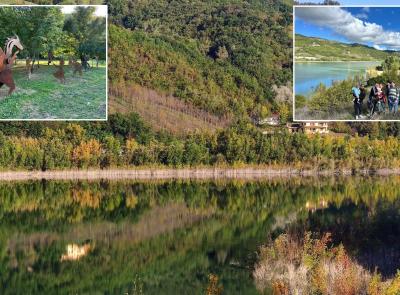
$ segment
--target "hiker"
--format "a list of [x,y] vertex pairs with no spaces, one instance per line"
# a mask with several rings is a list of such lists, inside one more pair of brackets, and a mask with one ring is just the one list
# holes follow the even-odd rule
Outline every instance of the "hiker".
[[371,90],[370,97],[372,93],[373,94],[372,96],[370,114],[370,118],[372,118],[376,112],[380,113],[385,111],[386,96],[385,95],[382,89],[383,89],[383,85],[377,83]]
[[377,95],[377,90],[379,86],[379,85],[377,82],[371,89],[370,91],[369,98],[367,103],[369,111],[371,112],[374,106],[375,99]]
[[398,112],[399,94],[399,90],[396,86],[394,82],[391,82],[388,86],[387,92],[388,94],[388,100],[389,112],[392,113],[396,114]]
[[[359,89],[360,89],[360,96],[359,94],[360,106],[361,110],[360,111],[362,114],[363,102],[366,96],[366,89],[364,85],[361,85]],[[363,118],[363,117],[361,114],[360,116]]]
[[383,113],[386,112],[386,98],[385,93],[383,90],[383,85],[381,84],[379,84],[377,95],[377,100],[378,98],[377,105],[377,110],[379,113]]
[[361,93],[359,85],[355,86],[354,86],[351,91],[352,92],[354,105],[355,115],[356,120],[361,118],[361,112],[362,106],[360,98],[360,95]]

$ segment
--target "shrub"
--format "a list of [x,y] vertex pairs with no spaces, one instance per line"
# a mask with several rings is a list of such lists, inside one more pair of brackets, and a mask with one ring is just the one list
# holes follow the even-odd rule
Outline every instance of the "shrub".
[[309,105],[311,109],[315,110],[328,111],[333,109],[336,110],[342,108],[344,104],[347,104],[352,101],[352,97],[351,92],[352,87],[358,83],[358,78],[349,79],[334,83],[331,87],[327,88],[322,82],[317,88],[311,98]]
[[276,295],[308,294],[362,295],[389,295],[400,294],[400,272],[392,279],[382,281],[381,275],[376,272],[372,274],[366,270],[349,256],[342,245],[336,246],[331,245],[330,233],[326,233],[320,238],[313,238],[311,233],[306,233],[302,236],[298,236],[286,234],[281,235],[271,243],[260,248],[259,255],[259,260],[255,267],[253,275],[257,289],[262,292],[269,291]]

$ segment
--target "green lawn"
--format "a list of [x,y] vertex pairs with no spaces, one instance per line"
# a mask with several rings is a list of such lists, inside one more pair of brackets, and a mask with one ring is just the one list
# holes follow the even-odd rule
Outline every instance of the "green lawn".
[[7,96],[8,91],[8,87],[4,85],[0,90],[0,119],[80,119],[84,120],[97,119],[106,119],[106,67],[104,61],[98,68],[94,68],[88,71],[84,71],[81,77],[77,74],[74,78],[70,66],[65,66],[65,75],[66,83],[62,84],[52,75],[56,70],[53,65],[48,66],[42,62],[39,68],[34,70],[30,80],[29,80],[24,68],[25,61],[19,61],[19,64],[13,68],[14,80],[17,88],[11,96]]

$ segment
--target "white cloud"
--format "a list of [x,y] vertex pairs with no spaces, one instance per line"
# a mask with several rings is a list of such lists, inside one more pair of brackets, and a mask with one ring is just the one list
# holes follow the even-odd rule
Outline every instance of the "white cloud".
[[[386,31],[381,25],[363,20],[358,17],[354,16],[349,12],[339,7],[334,7],[296,7],[296,16],[304,20],[312,23],[316,25],[330,28],[336,33],[346,38],[349,42],[360,43],[371,43],[375,46],[384,47],[396,50],[400,50],[400,32]],[[368,13],[365,9],[363,13]]]
[[386,49],[380,46],[375,44],[376,45],[373,45],[374,48],[378,50],[384,50]]

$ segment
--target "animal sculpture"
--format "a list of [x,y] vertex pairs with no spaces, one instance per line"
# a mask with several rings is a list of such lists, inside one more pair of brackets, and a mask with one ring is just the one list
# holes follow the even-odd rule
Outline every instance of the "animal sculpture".
[[59,66],[55,65],[56,69],[57,69],[56,72],[53,73],[53,76],[58,79],[61,83],[65,84],[65,79],[64,64],[64,60],[62,59],[60,60],[60,64]]
[[[1,88],[5,83],[9,88],[8,96],[14,91],[16,87],[14,81],[11,68],[17,57],[17,55],[23,48],[23,47],[18,36],[17,35],[6,39],[4,50],[0,48],[0,86]],[[13,48],[16,46],[17,50],[13,55]]]
[[76,59],[72,59],[72,64],[74,69],[73,72],[74,76],[77,73],[79,73],[80,76],[82,76],[82,66],[78,61],[77,63]]

